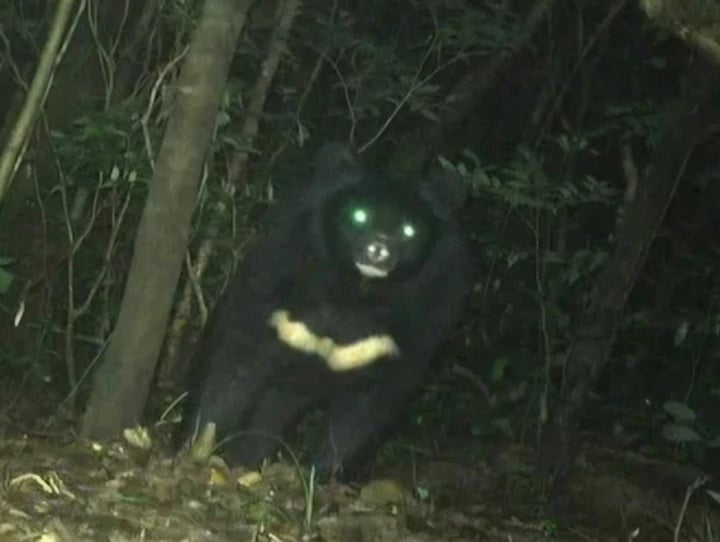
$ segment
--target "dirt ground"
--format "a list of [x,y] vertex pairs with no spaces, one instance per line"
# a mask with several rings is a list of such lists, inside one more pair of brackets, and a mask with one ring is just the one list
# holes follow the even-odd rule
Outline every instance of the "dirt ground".
[[[171,456],[162,442],[168,427],[128,431],[122,440],[104,445],[79,441],[74,434],[75,420],[55,421],[49,430],[46,419],[33,417],[41,392],[26,390],[0,411],[0,541],[263,541],[386,542],[479,541],[518,542],[541,541],[688,541],[707,542],[720,540],[720,504],[713,480],[706,481],[697,469],[648,457],[638,452],[621,451],[589,445],[584,448],[569,486],[550,504],[534,475],[532,450],[507,442],[489,442],[443,454],[417,453],[415,461],[383,466],[372,480],[360,485],[316,484],[307,471],[285,461],[269,464],[261,472],[227,468],[216,456],[201,464]],[[6,398],[11,390],[3,385]]]

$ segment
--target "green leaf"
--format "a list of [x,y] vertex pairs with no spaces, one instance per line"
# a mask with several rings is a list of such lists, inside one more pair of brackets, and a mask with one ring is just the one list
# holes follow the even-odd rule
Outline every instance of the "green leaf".
[[490,378],[492,382],[496,383],[502,381],[507,367],[509,364],[509,359],[505,356],[499,356],[495,361],[491,369]]
[[666,401],[662,407],[665,412],[672,417],[675,422],[686,423],[691,423],[695,421],[696,417],[694,410],[684,403],[676,401]]
[[14,279],[14,275],[1,267],[0,268],[0,294],[4,294],[10,287]]
[[676,443],[696,442],[700,442],[704,440],[698,433],[688,426],[673,423],[669,423],[662,426],[661,431],[661,435],[668,441]]

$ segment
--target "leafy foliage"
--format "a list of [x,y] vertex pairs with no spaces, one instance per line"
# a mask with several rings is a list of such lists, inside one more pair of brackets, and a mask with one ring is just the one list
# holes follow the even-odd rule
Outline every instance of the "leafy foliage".
[[[265,99],[257,136],[250,141],[242,129],[276,21],[274,2],[257,3],[233,64],[208,157],[192,231],[190,264],[205,239],[221,249],[195,287],[206,309],[211,304],[254,230],[256,211],[306,173],[313,149],[330,139],[350,140],[372,160],[388,160],[401,143],[418,135],[419,144],[404,153],[425,153],[423,134],[438,127],[444,168],[466,178],[473,194],[467,221],[480,265],[472,315],[464,329],[465,337],[448,351],[444,372],[421,399],[414,429],[516,436],[528,430],[528,412],[539,414],[540,397],[555,393],[563,368],[563,354],[572,339],[576,318],[589,299],[591,284],[614,244],[618,225],[635,188],[641,190],[650,160],[687,93],[689,59],[684,45],[657,34],[634,9],[610,21],[607,3],[556,4],[546,26],[520,51],[513,44],[528,31],[521,3],[424,0],[400,4],[375,0],[365,3],[308,1],[292,29],[288,48]],[[197,17],[198,2],[165,2],[137,36],[121,35],[122,48],[99,47],[114,42],[112,11],[102,12],[108,23],[92,29],[83,18],[75,49],[59,68],[48,111],[49,139],[37,146],[38,183],[28,183],[16,212],[4,206],[0,220],[0,291],[8,322],[21,301],[31,307],[23,322],[28,338],[3,344],[5,358],[32,350],[43,360],[65,359],[67,351],[41,329],[77,346],[79,369],[86,368],[100,351],[117,315],[136,227],[167,118],[172,109],[178,65]],[[679,184],[677,199],[651,248],[618,328],[617,348],[597,392],[611,405],[639,405],[644,398],[679,401],[696,414],[694,421],[672,419],[674,441],[696,432],[707,447],[720,432],[709,413],[716,412],[720,308],[717,238],[717,136],[696,145]],[[27,85],[20,76],[31,71],[46,26],[44,2],[11,2],[3,8],[6,37],[0,53],[0,99],[6,104]],[[478,98],[445,133],[442,125],[454,112],[466,79],[487,82]],[[234,158],[247,152],[247,183],[228,187]],[[68,332],[71,309],[90,298],[89,307]],[[31,278],[39,282],[28,299],[20,299],[20,287]],[[632,187],[627,164],[634,166],[640,185]],[[63,118],[70,105],[80,107],[82,114]]]

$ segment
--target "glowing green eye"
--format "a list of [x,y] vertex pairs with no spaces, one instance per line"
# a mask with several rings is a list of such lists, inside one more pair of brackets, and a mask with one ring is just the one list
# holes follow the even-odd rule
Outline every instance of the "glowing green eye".
[[403,235],[408,238],[412,238],[416,235],[416,231],[413,225],[409,223],[405,223],[402,228]]
[[366,210],[362,208],[355,208],[352,213],[352,219],[355,224],[367,224],[369,216]]

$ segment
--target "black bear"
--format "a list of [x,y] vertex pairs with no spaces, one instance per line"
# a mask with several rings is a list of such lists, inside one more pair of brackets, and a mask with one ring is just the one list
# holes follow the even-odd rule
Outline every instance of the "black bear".
[[365,170],[347,147],[332,143],[321,150],[311,184],[301,186],[268,213],[265,231],[246,255],[213,312],[195,354],[186,404],[177,443],[186,444],[212,421],[226,461],[254,467],[276,451],[285,432],[312,407],[325,407],[328,420],[327,432],[309,462],[322,474],[350,474],[368,460],[421,381],[436,349],[456,325],[472,283],[469,250],[453,216],[465,199],[465,190],[459,179],[424,179],[412,183],[387,180]]

